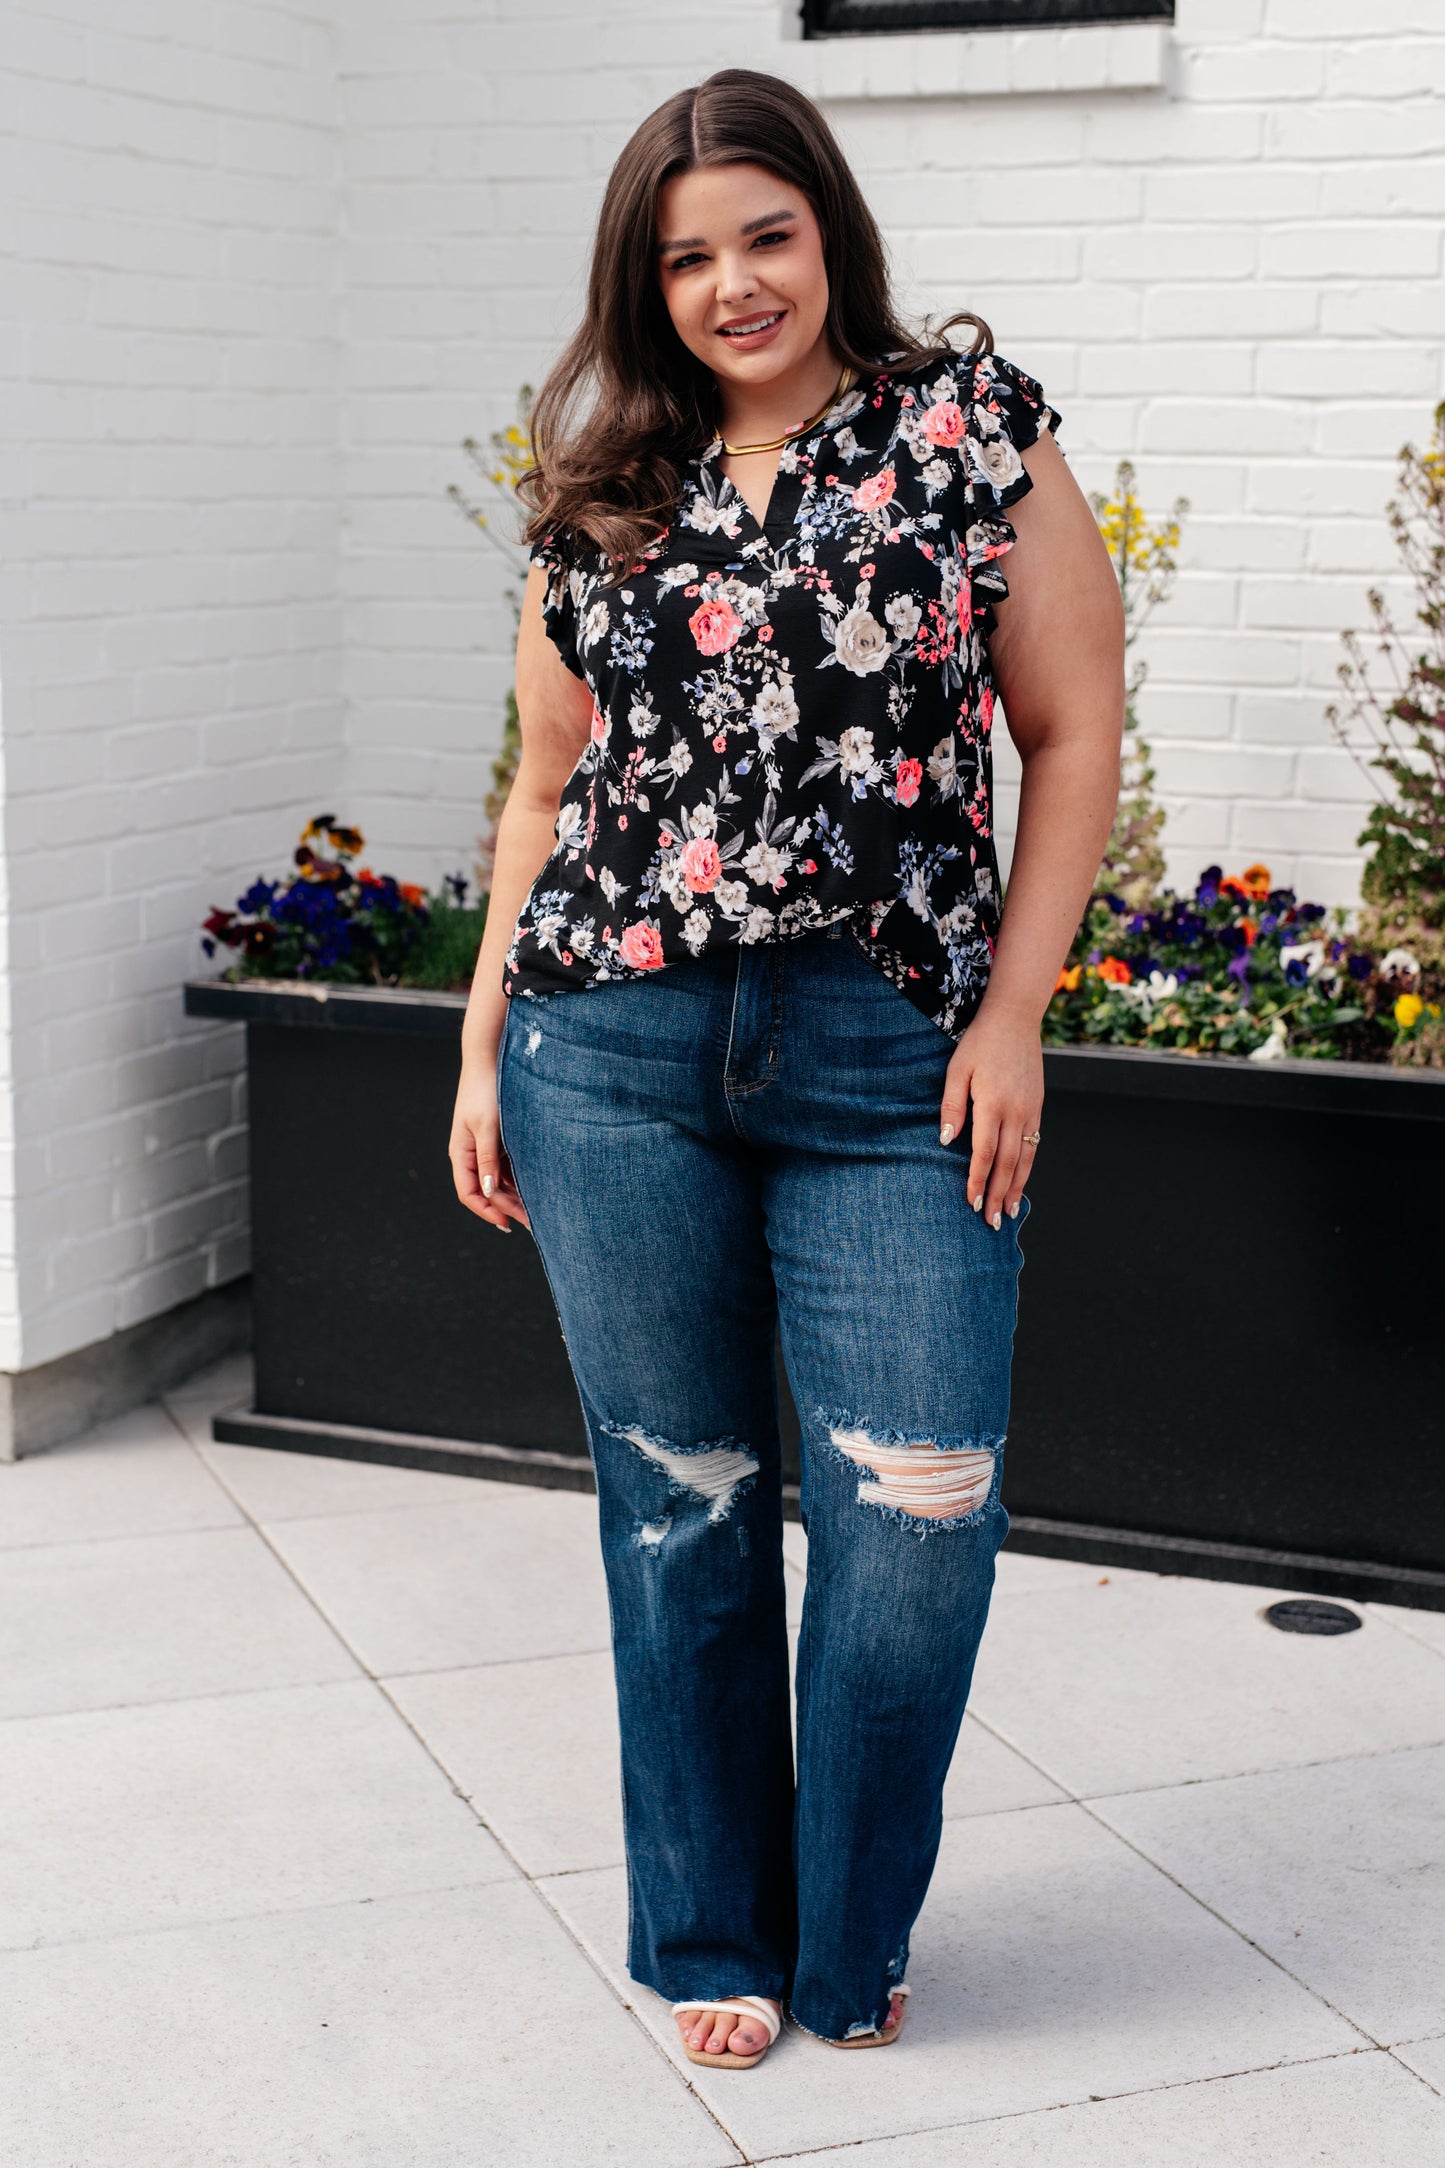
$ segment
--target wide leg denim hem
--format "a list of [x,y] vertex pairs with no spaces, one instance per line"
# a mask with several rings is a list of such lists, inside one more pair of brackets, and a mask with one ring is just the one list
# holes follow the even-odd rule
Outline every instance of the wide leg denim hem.
[[[759,1992],[787,2001],[800,2027],[832,2042],[884,2025],[942,1838],[941,1801],[1008,1522],[1000,1497],[1023,1219],[992,1229],[967,1204],[967,1154],[938,1145],[938,1109],[952,1043],[851,944],[822,935],[679,962],[651,976],[548,999],[501,1041],[506,1149],[539,1245],[578,1384],[596,1476],[620,1724],[631,1976],[671,2001]],[[791,1742],[775,1348],[778,1331],[802,1425],[802,1510],[810,1547],[797,1661],[797,1771]]]

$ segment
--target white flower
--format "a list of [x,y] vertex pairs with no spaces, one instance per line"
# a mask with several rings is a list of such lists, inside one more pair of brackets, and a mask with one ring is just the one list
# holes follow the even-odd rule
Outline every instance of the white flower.
[[999,436],[988,442],[975,443],[971,446],[972,458],[996,492],[1001,492],[1023,472],[1023,463],[1017,449],[1009,439]]
[[689,509],[683,516],[683,523],[705,533],[712,533],[720,530],[734,539],[741,530],[734,507],[726,503],[709,503],[704,495],[699,494],[694,499]]
[[595,920],[590,918],[574,925],[571,930],[571,948],[577,955],[586,956],[590,955],[595,941]]
[[582,807],[576,803],[569,803],[561,808],[557,817],[556,830],[558,848],[564,848],[578,832],[583,822]]
[[693,893],[687,889],[676,854],[663,857],[657,872],[658,885],[679,914],[686,914],[695,907]]
[[795,730],[799,719],[799,710],[790,686],[770,677],[760,689],[752,711],[752,719],[759,732],[770,738]]
[[911,593],[892,597],[885,606],[885,618],[901,642],[910,642],[914,637],[921,621],[921,608]]
[[837,431],[834,438],[834,443],[837,454],[846,463],[859,456],[860,449],[852,427],[845,426]]
[[947,943],[960,936],[971,932],[976,922],[977,915],[972,905],[966,902],[960,902],[938,920],[936,929],[941,938]]
[[851,673],[862,676],[875,673],[884,666],[893,648],[885,628],[860,602],[842,618],[833,633],[836,657]]
[[923,430],[921,416],[916,413],[907,413],[900,419],[897,429],[898,437],[907,447],[917,462],[922,464],[932,456],[932,449]]
[[751,910],[740,935],[741,942],[754,943],[765,940],[771,932],[774,921],[774,914],[763,906],[757,906]]
[[1282,1018],[1276,1017],[1271,1025],[1269,1035],[1258,1047],[1253,1050],[1248,1058],[1254,1061],[1266,1061],[1284,1058],[1287,1053],[1287,1028]]
[[1139,1008],[1146,1022],[1155,1006],[1178,992],[1179,983],[1176,975],[1163,973],[1156,969],[1151,971],[1147,980],[1134,980],[1117,989]]
[[722,881],[712,893],[719,909],[728,917],[736,917],[747,909],[749,901],[746,885],[740,881]]
[[711,923],[707,913],[699,908],[691,911],[682,928],[682,936],[685,944],[694,955],[699,954],[707,942]]
[[659,719],[652,705],[652,694],[648,690],[632,703],[629,713],[629,725],[633,735],[639,738],[647,738],[656,727]]
[[927,772],[942,798],[946,799],[956,794],[959,788],[956,742],[951,733],[933,749],[927,764]]
[[843,774],[866,775],[875,767],[873,752],[873,732],[859,726],[852,726],[842,732],[839,742],[839,766]]
[[695,806],[687,816],[687,825],[689,833],[694,837],[706,838],[715,835],[717,827],[717,814],[715,808],[704,802]]
[[1322,940],[1316,940],[1294,945],[1282,945],[1280,952],[1281,967],[1287,968],[1294,961],[1304,961],[1308,978],[1313,979],[1319,975],[1325,964],[1325,947]]
[[698,567],[690,563],[682,563],[664,569],[658,576],[659,593],[663,593],[674,587],[685,586],[696,582],[698,578]]
[[692,764],[692,753],[685,741],[680,737],[675,739],[669,753],[661,764],[679,778],[688,771]]
[[582,645],[589,648],[597,643],[609,629],[610,615],[607,603],[600,600],[593,603],[586,616],[582,632]]
[[746,627],[752,628],[764,622],[767,614],[767,597],[764,590],[732,576],[708,590],[710,597],[716,593],[729,601]]
[[756,885],[774,887],[782,883],[791,865],[791,856],[772,845],[758,842],[744,856],[741,864]]
[[929,487],[936,490],[946,487],[952,478],[952,470],[948,462],[941,458],[932,458],[922,470],[922,478]]
[[619,891],[619,885],[616,877],[610,867],[603,865],[598,876],[598,883],[609,905],[615,904]]
[[1421,969],[1420,963],[1414,954],[1407,949],[1398,947],[1388,951],[1381,961],[1380,972],[1383,977],[1401,976],[1418,977]]

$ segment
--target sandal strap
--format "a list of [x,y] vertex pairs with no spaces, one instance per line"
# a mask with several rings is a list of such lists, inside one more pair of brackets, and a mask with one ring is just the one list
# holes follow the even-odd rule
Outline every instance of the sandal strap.
[[781,2018],[768,2001],[755,1997],[744,1996],[736,1998],[714,2001],[685,2001],[672,2005],[672,2013],[675,2017],[690,2011],[705,2013],[723,2012],[748,2017],[762,2017],[768,2032],[768,2043],[771,2047],[781,2031]]

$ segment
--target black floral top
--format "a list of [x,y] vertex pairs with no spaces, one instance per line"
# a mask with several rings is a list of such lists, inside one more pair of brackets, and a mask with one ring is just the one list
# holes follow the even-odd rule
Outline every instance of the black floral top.
[[990,731],[995,701],[987,645],[995,601],[1009,592],[999,562],[1016,538],[1005,512],[1033,486],[1019,454],[1061,419],[1033,378],[997,354],[881,373],[842,395],[809,437],[785,448],[763,526],[721,470],[716,440],[687,467],[674,518],[620,583],[609,584],[602,553],[559,531],[532,549],[549,576],[543,609],[550,638],[595,696],[590,742],[563,792],[553,851],[520,911],[503,979],[507,994],[533,995],[637,976],[733,943],[775,942],[846,919],[858,947],[928,1016],[957,1037],[984,993],[999,921],[999,882],[992,830]]

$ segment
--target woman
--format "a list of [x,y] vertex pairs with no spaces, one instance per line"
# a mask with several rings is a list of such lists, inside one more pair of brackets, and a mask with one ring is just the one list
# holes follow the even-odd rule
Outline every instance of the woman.
[[[1042,1017],[1096,872],[1116,800],[1123,697],[1119,590],[1095,523],[1050,434],[1060,417],[975,316],[971,351],[912,337],[893,312],[879,234],[820,112],[781,80],[729,69],[652,113],[617,160],[599,216],[585,321],[536,401],[530,571],[516,659],[523,757],[501,826],[490,912],[467,1017],[451,1155],[460,1199],[493,1227],[531,1226],[560,1312],[596,1464],[620,1709],[632,1976],[672,2001],[689,2058],[715,2068],[750,2068],[777,2036],[784,2000],[798,2025],[844,2048],[891,2043],[903,2022],[908,1944],[940,1840],[940,1805],[1008,1519],[999,1498],[1024,1191],[1040,1136]],[[801,1422],[808,1577],[797,1663],[797,1780],[791,1751],[774,1345],[778,1327]],[[991,819],[989,729],[996,690],[1024,763],[1008,908],[1001,917]]]

